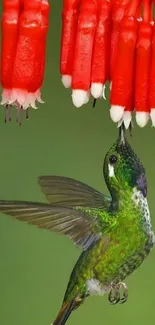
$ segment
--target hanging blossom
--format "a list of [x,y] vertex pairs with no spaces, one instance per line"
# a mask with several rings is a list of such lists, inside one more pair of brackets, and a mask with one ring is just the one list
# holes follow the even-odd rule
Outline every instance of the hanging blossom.
[[46,38],[48,29],[49,15],[49,5],[48,0],[3,0],[2,27],[1,63],[1,76],[2,96],[2,100],[1,104],[6,106],[6,121],[9,117],[10,121],[12,119],[8,109],[13,105],[17,107],[18,113],[23,110],[26,110],[28,118],[28,107],[36,108],[36,101],[43,103],[40,90],[43,82],[45,63]]
[[60,62],[60,70],[64,87],[72,89],[72,99],[73,103],[76,107],[80,107],[88,102],[91,95],[95,100],[103,97],[105,100],[105,85],[109,80],[110,90],[110,115],[113,121],[120,124],[124,122],[126,129],[131,124],[133,110],[135,112],[137,124],[141,127],[145,126],[151,117],[153,127],[155,124],[155,27],[153,14],[154,4],[154,0],[63,0],[62,23],[61,57]]

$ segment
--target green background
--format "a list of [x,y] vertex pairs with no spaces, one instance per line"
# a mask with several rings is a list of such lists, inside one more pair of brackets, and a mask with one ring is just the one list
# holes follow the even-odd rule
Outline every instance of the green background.
[[[31,111],[29,120],[19,127],[15,120],[15,110],[12,124],[4,125],[4,111],[2,106],[0,113],[0,199],[19,199],[45,202],[45,198],[41,192],[37,183],[37,176],[51,174],[71,177],[82,181],[102,191],[107,193],[102,174],[102,166],[105,153],[116,139],[117,129],[109,118],[108,105],[104,100],[99,101],[95,109],[92,108],[92,102],[79,109],[74,108],[72,104],[70,91],[63,88],[59,72],[59,55],[61,24],[61,1],[53,1],[48,39],[46,72],[44,86],[42,90],[42,96],[46,101],[45,105],[40,105],[38,111]],[[1,215],[0,220],[0,325],[51,325],[60,307],[70,273],[80,253],[67,238],[17,222],[8,217]],[[78,311],[74,312],[68,323],[76,325],[81,324],[124,324],[129,325],[140,324],[155,324],[155,252],[153,251],[143,265],[127,281],[129,289],[129,301],[123,306],[110,306],[106,297],[94,297],[87,300]],[[146,167],[148,178],[148,199],[153,223],[155,228],[155,131],[150,125],[143,129],[138,128],[135,123],[135,128],[133,132],[133,137],[130,142]]]

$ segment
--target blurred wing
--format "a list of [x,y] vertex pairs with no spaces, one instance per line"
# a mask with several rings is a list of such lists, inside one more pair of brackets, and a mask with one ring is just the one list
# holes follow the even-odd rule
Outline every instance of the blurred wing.
[[55,204],[58,206],[62,206],[73,207],[78,206],[98,208],[107,209],[109,206],[111,201],[110,197],[106,196],[98,191],[85,184],[75,180],[69,178],[57,176],[41,176],[38,180],[42,191],[45,195],[47,199],[51,204]]
[[75,210],[71,208],[61,207],[47,204],[15,201],[4,201],[0,200],[0,212],[13,217],[18,220],[26,222],[26,223],[35,225],[41,228],[49,229],[58,233],[67,235],[69,239],[73,241],[76,246],[81,248],[84,250],[100,237],[99,230],[97,224],[97,216],[89,216],[86,212],[82,211]]

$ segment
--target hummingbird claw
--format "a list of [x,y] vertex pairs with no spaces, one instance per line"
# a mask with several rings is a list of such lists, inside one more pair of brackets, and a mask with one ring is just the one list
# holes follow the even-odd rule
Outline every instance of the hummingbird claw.
[[123,289],[123,294],[121,298],[120,299],[119,304],[122,304],[126,302],[128,298],[128,289],[126,284],[121,282],[119,284],[118,282],[119,290]]
[[110,304],[114,305],[118,303],[119,303],[120,299],[120,295],[119,288],[118,289],[117,285],[112,285],[109,293],[108,299],[110,303]]
[[[120,282],[115,285],[111,285],[111,288],[109,294],[108,299],[110,303],[110,304],[114,305],[118,303],[121,304],[125,303],[127,301],[128,297],[128,289],[125,283]],[[121,289],[123,289],[123,293],[121,298],[121,296]]]

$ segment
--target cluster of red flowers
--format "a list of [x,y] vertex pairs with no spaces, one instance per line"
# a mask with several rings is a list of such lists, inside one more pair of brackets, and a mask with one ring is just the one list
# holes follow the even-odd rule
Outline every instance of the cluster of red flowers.
[[[150,118],[155,127],[155,27],[153,13],[155,0],[63,0],[62,19],[62,33],[60,67],[63,85],[67,88],[72,87],[72,99],[75,106],[79,107],[88,102],[91,94],[95,100],[101,97],[105,98],[105,85],[109,80],[110,90],[110,115],[113,121],[121,124],[123,121],[127,129],[132,119],[132,111],[136,112],[136,120],[139,126],[144,127]],[[1,70],[2,104],[7,106],[14,105],[19,109],[26,110],[30,107],[36,108],[36,101],[41,102],[40,89],[42,85],[44,74],[46,41],[49,19],[49,0],[3,0],[1,60]]]
[[153,16],[153,4],[154,0],[63,0],[63,19],[60,68],[62,76],[62,82],[66,88],[72,87],[72,99],[75,106],[79,107],[88,102],[91,94],[95,99],[105,97],[105,85],[108,80],[110,83],[110,105],[111,103],[110,115],[113,121],[121,124],[123,121],[127,129],[132,119],[132,111],[135,111],[137,124],[142,127],[146,125],[150,117],[155,127],[155,26]]
[[1,75],[2,97],[2,104],[7,106],[13,104],[19,109],[21,108],[26,110],[30,107],[36,108],[35,101],[42,102],[40,94],[40,89],[43,81],[45,62],[45,57],[46,39],[48,27],[49,7],[48,0],[3,0],[2,27],[1,61]]

